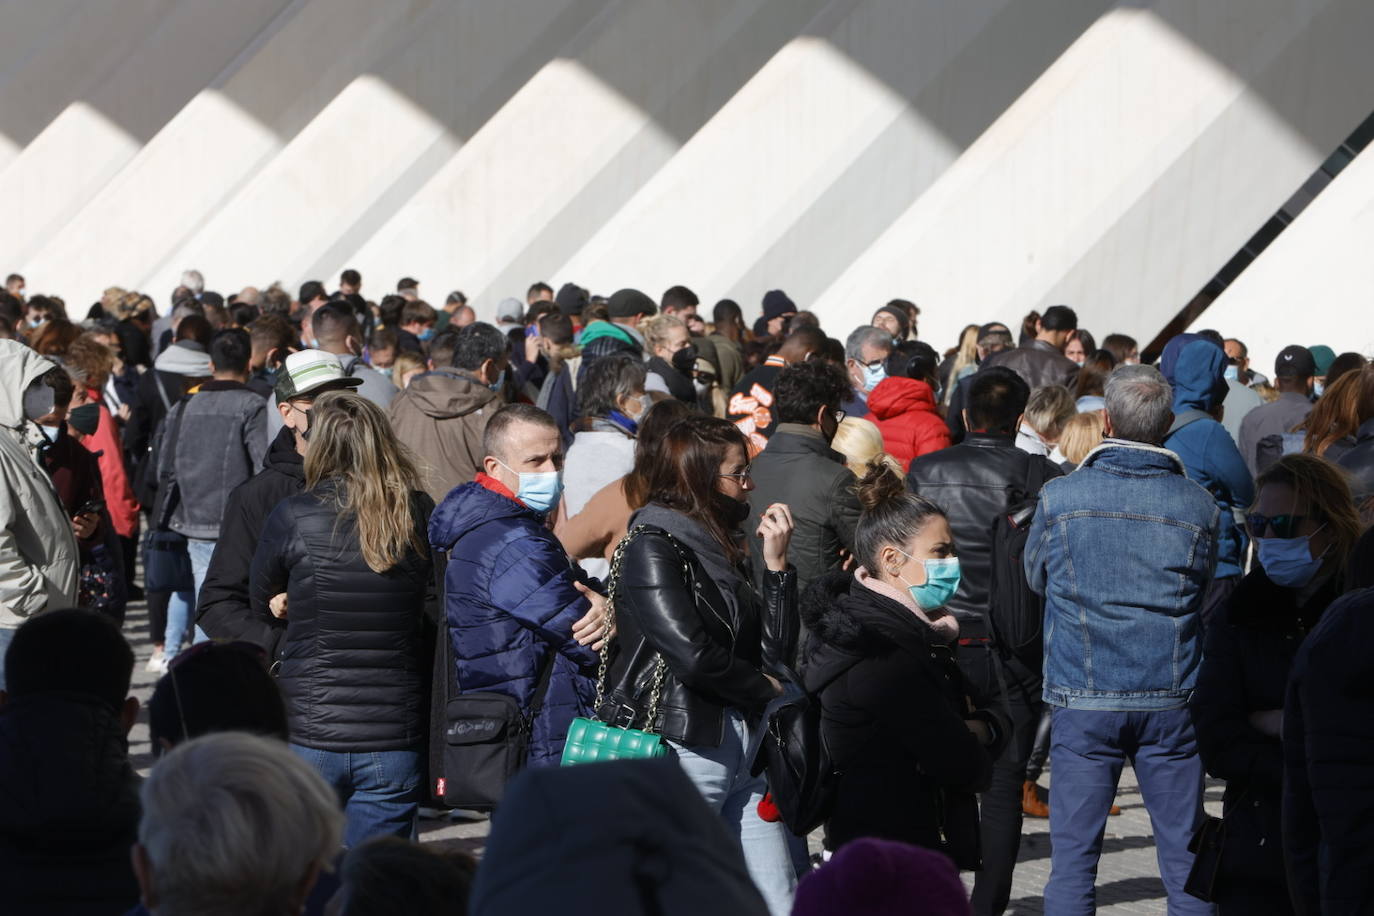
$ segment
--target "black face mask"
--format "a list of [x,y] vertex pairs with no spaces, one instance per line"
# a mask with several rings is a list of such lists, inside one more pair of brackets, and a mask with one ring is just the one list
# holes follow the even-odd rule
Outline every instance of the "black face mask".
[[302,411],[306,418],[306,427],[301,432],[302,441],[309,441],[313,425],[313,408]]
[[737,500],[716,490],[712,495],[714,506],[718,514],[726,523],[728,528],[733,529],[738,528],[746,522],[750,514],[750,506],[748,502]]
[[99,424],[99,404],[91,403],[71,409],[68,414],[67,421],[71,426],[83,435],[89,436],[95,433]]
[[672,355],[671,362],[672,366],[678,371],[689,376],[694,372],[696,359],[698,355],[695,346],[689,345],[677,351]]

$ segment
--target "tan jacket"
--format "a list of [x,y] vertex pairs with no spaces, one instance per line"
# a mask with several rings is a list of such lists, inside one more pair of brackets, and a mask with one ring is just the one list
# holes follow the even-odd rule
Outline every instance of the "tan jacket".
[[578,513],[570,518],[559,515],[554,530],[568,555],[574,559],[603,558],[609,562],[619,541],[625,536],[632,511],[626,499],[623,477],[599,489]]
[[452,369],[444,369],[417,377],[394,398],[388,411],[396,436],[416,454],[422,478],[423,489],[438,503],[456,486],[473,480],[483,461],[482,439],[487,421],[504,404],[498,393]]

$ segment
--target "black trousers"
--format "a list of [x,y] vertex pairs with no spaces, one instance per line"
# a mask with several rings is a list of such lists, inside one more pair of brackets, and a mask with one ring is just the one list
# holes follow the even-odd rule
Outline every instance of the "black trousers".
[[1002,664],[989,644],[959,646],[959,665],[973,691],[1010,714],[1013,726],[1013,736],[1002,756],[995,762],[991,784],[980,796],[980,831],[983,868],[976,874],[971,900],[974,916],[1000,916],[1008,904],[1021,836],[1023,818],[1022,791],[1028,758],[1034,743],[1043,705],[1040,682],[1021,682],[1004,667],[999,682],[996,666]]

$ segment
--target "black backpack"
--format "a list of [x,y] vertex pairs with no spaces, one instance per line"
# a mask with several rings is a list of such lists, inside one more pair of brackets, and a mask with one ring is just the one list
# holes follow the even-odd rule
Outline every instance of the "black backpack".
[[1038,502],[1040,490],[1047,478],[1045,464],[1033,456],[1028,463],[1025,482],[1010,507],[995,518],[992,527],[991,571],[988,620],[994,646],[1005,661],[1017,660],[1032,676],[1038,676],[1043,664],[1044,599],[1030,588],[1023,563],[1030,528]]
[[821,692],[853,666],[847,666],[809,688],[791,671],[777,672],[784,685],[784,692],[768,704],[762,720],[767,727],[756,730],[745,758],[751,762],[751,773],[756,776],[766,771],[770,796],[784,823],[795,835],[805,836],[823,824],[833,807],[837,775],[823,734]]

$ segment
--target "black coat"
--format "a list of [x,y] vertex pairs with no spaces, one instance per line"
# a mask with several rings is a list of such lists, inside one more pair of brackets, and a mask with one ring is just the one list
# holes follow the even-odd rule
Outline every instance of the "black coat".
[[1046,480],[1062,476],[1062,471],[1045,457],[1033,456],[1016,447],[1013,438],[970,431],[961,444],[919,457],[912,461],[907,478],[908,488],[938,505],[946,512],[958,549],[962,576],[959,588],[948,607],[960,620],[962,637],[988,637],[986,621],[992,568],[992,525],[997,516],[1025,498],[1027,476],[1033,462],[1039,464],[1038,474]]
[[283,428],[272,442],[265,457],[263,470],[234,489],[228,497],[219,537],[198,598],[198,624],[211,638],[248,641],[262,646],[273,659],[286,632],[286,623],[268,614],[262,617],[253,611],[250,598],[249,580],[252,561],[267,518],[281,501],[303,491],[305,483],[303,458],[296,449],[293,430]]
[[1358,589],[1333,603],[1299,649],[1290,674],[1284,720],[1285,776],[1283,806],[1284,847],[1294,904],[1300,914],[1366,914],[1374,912],[1374,747],[1374,613],[1374,589]]
[[[678,546],[659,527],[638,535],[626,548],[620,581],[615,593],[617,636],[608,678],[607,700],[599,711],[604,721],[645,727],[657,656],[661,654],[668,667],[654,731],[688,746],[718,747],[724,737],[725,707],[731,707],[755,719],[775,694],[761,670],[776,670],[778,660],[790,660],[796,645],[795,572],[766,573],[761,601],[743,576],[732,585],[735,600],[728,602],[692,545],[677,530]],[[684,576],[684,556],[689,570]]]
[[[425,604],[433,595],[431,559],[411,549],[397,566],[379,575],[364,563],[353,518],[338,514],[333,496],[334,483],[327,483],[281,502],[266,520],[253,560],[250,579],[251,607],[258,617],[270,615],[269,600],[282,590],[288,594],[287,631],[276,656],[292,742],[328,751],[380,751],[419,748],[423,743],[427,660],[423,653]],[[417,543],[427,544],[427,521],[433,506],[423,493],[411,497]]]
[[129,858],[140,816],[139,779],[129,763],[125,732],[114,710],[95,699],[75,694],[44,694],[12,699],[0,712],[0,912],[17,916],[78,916],[123,913],[138,902],[139,891]]
[[1353,447],[1337,458],[1328,454],[1328,458],[1334,460],[1355,478],[1352,487],[1358,502],[1374,495],[1374,418],[1361,423]]
[[824,733],[839,779],[833,813],[826,825],[828,845],[833,849],[861,836],[891,839],[945,852],[962,869],[978,869],[981,861],[976,793],[988,788],[994,762],[1009,732],[1005,718],[984,709],[973,715],[992,724],[998,740],[985,748],[967,726],[967,690],[950,648],[938,642],[933,631],[904,606],[861,585],[849,573],[832,573],[817,581],[802,598],[802,616],[810,631],[802,675],[808,691],[820,690]]
[[1284,878],[1280,808],[1283,771],[1282,742],[1255,729],[1247,719],[1252,712],[1283,708],[1289,671],[1303,638],[1339,593],[1334,582],[1326,584],[1302,608],[1297,605],[1294,591],[1276,585],[1258,568],[1241,581],[1225,605],[1225,625],[1211,627],[1196,688],[1190,707],[1201,755],[1209,775],[1226,780],[1223,808],[1226,820],[1226,835],[1217,887],[1218,901],[1225,901],[1234,894],[1246,898],[1271,895],[1276,902],[1271,912],[1281,913],[1288,893]]

